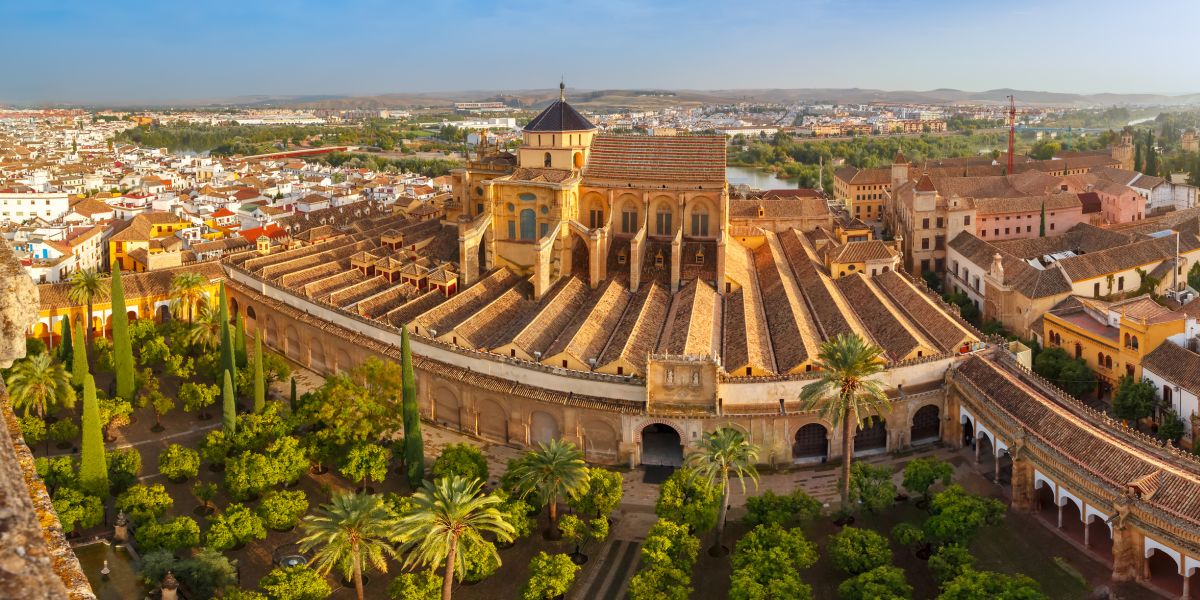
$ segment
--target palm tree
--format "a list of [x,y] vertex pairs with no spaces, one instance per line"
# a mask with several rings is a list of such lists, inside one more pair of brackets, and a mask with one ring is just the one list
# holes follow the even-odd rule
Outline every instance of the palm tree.
[[33,412],[43,419],[52,406],[59,405],[70,408],[74,406],[75,390],[70,384],[70,377],[60,363],[54,362],[48,353],[43,352],[16,363],[6,377],[6,384],[15,407],[23,408],[26,416]]
[[94,339],[93,306],[95,300],[104,298],[108,292],[108,287],[104,280],[104,276],[94,270],[87,269],[74,272],[70,277],[67,292],[68,300],[76,305],[86,305],[87,321],[87,345],[89,349]]
[[557,520],[557,504],[560,497],[577,497],[587,491],[588,483],[588,471],[581,452],[572,443],[553,438],[549,443],[539,444],[539,449],[530,451],[514,465],[511,473],[515,482],[523,497],[534,494],[540,503],[549,507],[550,523],[549,537],[554,538],[558,537]]
[[197,306],[195,321],[191,323],[186,335],[187,342],[194,348],[210,351],[216,349],[220,343],[221,321],[219,311],[215,310],[208,301],[200,301]]
[[742,432],[730,427],[723,427],[702,437],[697,446],[697,451],[688,456],[687,463],[695,476],[707,480],[710,485],[719,485],[722,491],[722,500],[719,510],[714,546],[710,549],[710,555],[717,556],[724,553],[722,542],[730,491],[730,474],[736,476],[744,494],[746,489],[745,480],[748,476],[757,486],[758,475],[755,467],[759,454],[759,447],[748,440]]
[[402,542],[402,551],[408,552],[405,562],[406,568],[416,565],[424,565],[434,568],[444,562],[442,600],[450,600],[455,573],[461,578],[465,570],[464,556],[482,545],[487,544],[494,559],[500,561],[494,545],[489,544],[482,536],[490,532],[501,542],[511,541],[516,530],[504,518],[497,507],[501,500],[495,495],[480,495],[481,480],[452,475],[433,482],[426,481],[412,496],[414,508],[399,518],[394,537]]
[[189,326],[193,323],[195,308],[196,304],[207,297],[205,289],[208,283],[204,277],[196,272],[183,272],[175,275],[171,282],[171,295],[175,298],[174,307],[178,314],[182,314],[185,307]]
[[842,462],[841,499],[843,510],[849,511],[850,479],[854,437],[857,429],[871,418],[886,413],[890,403],[880,380],[870,378],[884,369],[883,349],[865,341],[856,334],[843,334],[822,343],[816,364],[819,379],[808,384],[801,390],[800,399],[804,410],[818,409],[818,415],[833,426],[842,428]]
[[386,574],[387,569],[386,557],[396,558],[397,554],[391,543],[396,522],[377,495],[340,493],[333,496],[330,504],[322,506],[317,514],[304,517],[302,527],[306,535],[300,541],[301,552],[319,548],[310,561],[323,576],[333,568],[337,566],[344,576],[353,578],[358,600],[363,600],[362,571],[367,563]]

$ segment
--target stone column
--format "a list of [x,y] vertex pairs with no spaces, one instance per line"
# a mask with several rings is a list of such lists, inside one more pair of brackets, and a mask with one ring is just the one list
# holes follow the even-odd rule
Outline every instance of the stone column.
[[1014,457],[1012,471],[1012,506],[1015,510],[1028,513],[1035,511],[1033,481],[1033,467],[1026,458]]
[[1131,581],[1139,577],[1146,562],[1141,551],[1142,545],[1142,536],[1130,525],[1118,521],[1113,523],[1113,563],[1112,580],[1118,582]]

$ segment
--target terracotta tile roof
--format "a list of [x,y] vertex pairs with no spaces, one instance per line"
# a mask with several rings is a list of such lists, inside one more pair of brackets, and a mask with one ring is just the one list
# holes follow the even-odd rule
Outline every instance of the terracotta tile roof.
[[843,295],[854,300],[851,305],[875,342],[886,352],[888,360],[893,361],[903,360],[919,345],[919,341],[900,321],[868,283],[866,277],[859,273],[836,279],[836,284]]
[[539,303],[531,299],[533,291],[532,285],[528,281],[522,280],[466,319],[454,328],[454,335],[459,337],[458,344],[462,346],[483,351],[490,350],[508,341],[515,331],[519,331],[535,314]]
[[803,364],[809,357],[808,352],[791,306],[769,244],[764,244],[753,251],[753,259],[768,329],[774,352],[774,361],[778,372],[786,373]]
[[870,168],[862,169],[852,166],[846,166],[836,170],[834,176],[850,185],[879,185],[891,183],[891,173],[890,168]]
[[1177,385],[1195,395],[1200,395],[1200,355],[1188,349],[1175,344],[1169,341],[1165,341],[1142,359],[1142,367],[1152,372],[1173,384]]
[[987,215],[1020,212],[1025,213],[1035,213],[1041,211],[1043,207],[1047,210],[1068,210],[1083,207],[1078,194],[1064,193],[1055,193],[1053,194],[1013,197],[990,198],[986,197],[975,197],[974,202],[978,215],[982,217]]
[[664,287],[656,283],[650,283],[638,291],[609,340],[607,347],[598,360],[598,366],[619,362],[631,365],[639,375],[644,374],[648,355],[655,351],[665,322],[670,301],[670,294]]
[[864,262],[878,260],[885,260],[894,258],[897,254],[893,248],[881,240],[870,240],[866,241],[852,241],[835,248],[829,253],[829,257],[833,262],[840,263]]
[[576,315],[547,351],[545,356],[552,356],[565,353],[585,364],[592,358],[598,359],[612,333],[617,326],[631,298],[626,282],[621,278],[614,278],[609,281],[600,294],[593,296],[593,301]]
[[801,218],[814,218],[827,217],[831,214],[828,205],[825,199],[817,197],[803,197],[795,199],[730,199],[729,204],[729,218],[754,219],[759,217],[759,208],[763,210],[763,218],[772,219]]
[[715,315],[717,295],[714,289],[702,281],[694,281],[678,292],[674,297],[669,317],[659,344],[658,353],[675,355],[710,356],[715,354],[713,350]]
[[699,135],[667,136],[599,135],[594,139],[583,175],[585,180],[681,181],[689,182],[726,183],[726,152],[724,136]]
[[966,381],[1000,411],[1017,422],[1028,436],[1059,454],[1066,463],[1063,467],[1091,475],[1110,487],[1110,496],[1115,496],[1131,488],[1136,489],[1144,506],[1168,519],[1180,519],[1179,527],[1186,530],[1200,527],[1200,465],[1173,455],[1160,446],[1122,431],[1114,421],[1102,421],[1096,416],[1045,393],[1025,375],[1016,375],[979,356],[972,356],[951,372],[951,376]]
[[504,267],[495,271],[413,320],[413,328],[420,328],[420,333],[425,334],[428,329],[436,330],[438,336],[449,331],[515,285],[521,279]]
[[974,336],[912,285],[907,279],[895,271],[889,271],[878,275],[874,279],[876,283],[900,310],[907,314],[909,322],[917,327],[944,352],[956,351],[964,341],[974,341]]
[[555,339],[568,325],[573,317],[580,313],[592,292],[585,281],[579,277],[573,275],[560,285],[556,286],[546,297],[548,301],[543,303],[542,308],[512,341],[530,356],[540,353],[544,355]]
[[[194,264],[138,273],[122,272],[122,281],[127,303],[134,304],[137,299],[155,296],[167,296],[170,292],[171,279],[177,274],[184,272],[197,272],[211,282],[224,281],[225,273],[217,261],[207,261]],[[42,310],[63,309],[76,306],[68,298],[67,293],[70,283],[39,284],[40,306]]]
[[855,329],[843,311],[845,304],[843,298],[835,297],[829,278],[813,263],[813,256],[807,250],[795,229],[778,234],[778,239],[810,311],[822,335],[822,339],[829,339],[842,334],[854,333]]
[[[1057,263],[1072,281],[1082,281],[1140,267],[1172,257],[1175,251],[1175,239],[1170,237],[1141,240],[1122,246],[1062,259]],[[1193,236],[1181,236],[1181,248],[1185,250],[1200,247]]]
[[568,180],[572,178],[574,174],[571,170],[562,169],[540,168],[533,168],[523,167],[515,170],[508,178],[509,180],[518,181],[560,183]]

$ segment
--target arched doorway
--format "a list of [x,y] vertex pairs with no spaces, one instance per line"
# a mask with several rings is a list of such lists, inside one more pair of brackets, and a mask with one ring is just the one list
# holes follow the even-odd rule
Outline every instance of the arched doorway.
[[484,399],[477,403],[479,435],[484,438],[503,443],[508,443],[508,417],[506,412],[497,402]]
[[861,424],[855,436],[854,445],[854,453],[857,454],[869,452],[876,453],[886,450],[887,440],[887,434],[886,423],[882,417],[869,417],[867,421]]
[[1084,531],[1084,526],[1081,515],[1081,507],[1074,502],[1070,497],[1064,497],[1061,507],[1062,531],[1079,543],[1083,543]]
[[641,464],[648,466],[664,466],[677,467],[682,466],[683,456],[682,441],[678,432],[673,428],[667,425],[659,423],[652,423],[643,428],[641,435]]
[[940,418],[938,406],[928,405],[921,408],[914,414],[912,424],[910,435],[910,440],[913,445],[936,442],[940,437]]
[[819,423],[810,423],[797,430],[792,449],[793,460],[797,462],[806,462],[815,460],[826,461],[828,454],[828,448],[827,429]]
[[588,247],[586,243],[581,236],[572,235],[573,245],[571,255],[571,273],[582,276],[585,280],[588,279],[590,266]]
[[230,297],[229,300],[229,313],[232,320],[238,316],[239,306],[237,299]]
[[1105,519],[1095,514],[1089,514],[1086,529],[1086,546],[1108,560],[1111,565],[1112,559],[1112,537],[1110,528]]
[[163,304],[158,307],[157,311],[158,315],[158,321],[165,324],[170,321],[171,317],[169,305]]
[[1146,558],[1146,568],[1149,574],[1149,582],[1155,587],[1166,592],[1172,597],[1179,598],[1182,594],[1182,578],[1179,565],[1175,557],[1156,547],[1149,550],[1149,554]]

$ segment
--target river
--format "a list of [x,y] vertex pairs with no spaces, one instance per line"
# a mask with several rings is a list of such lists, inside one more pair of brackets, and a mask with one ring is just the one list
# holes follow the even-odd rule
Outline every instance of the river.
[[798,180],[792,180],[780,179],[773,174],[750,167],[727,166],[726,174],[729,185],[733,186],[744,184],[756,189],[764,190],[773,189],[794,189],[798,187]]

